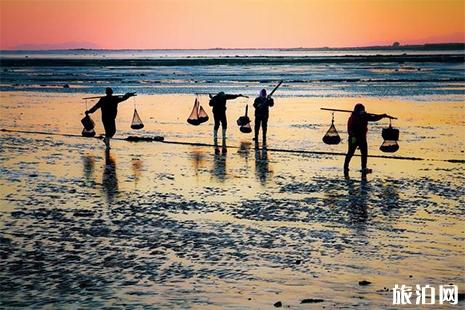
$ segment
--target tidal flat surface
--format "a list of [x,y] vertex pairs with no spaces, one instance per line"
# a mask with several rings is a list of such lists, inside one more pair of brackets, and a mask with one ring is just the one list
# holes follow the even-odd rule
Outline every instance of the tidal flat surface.
[[[230,106],[230,137],[226,154],[216,154],[213,147],[156,143],[134,143],[114,140],[110,154],[106,154],[101,140],[89,138],[7,132],[0,132],[0,304],[4,307],[121,307],[168,308],[179,307],[208,308],[270,308],[280,300],[284,307],[307,309],[311,306],[330,308],[387,308],[392,306],[392,289],[395,284],[426,285],[456,284],[463,292],[464,211],[464,164],[442,161],[449,159],[463,159],[462,103],[426,103],[395,102],[358,99],[366,104],[369,110],[397,115],[401,136],[399,156],[416,156],[434,160],[412,161],[370,157],[369,165],[375,172],[362,181],[359,171],[360,157],[353,157],[351,179],[342,178],[342,155],[293,154],[254,148],[249,136],[240,134],[233,123],[243,110],[243,103]],[[1,128],[79,134],[82,104],[76,96],[19,93],[2,93]],[[329,148],[320,141],[329,124],[329,115],[319,110],[320,106],[344,107],[352,105],[356,99],[304,101],[281,97],[270,124],[270,147],[345,152],[346,143]],[[141,96],[136,99],[147,127],[139,133],[127,130],[133,104],[122,106],[118,118],[119,138],[131,134],[164,135],[166,140],[210,142],[211,123],[195,129],[184,122],[193,103],[192,96]],[[379,154],[380,128],[387,124],[378,124],[369,131],[370,154]],[[336,125],[345,141],[344,117],[338,116]],[[313,305],[301,304],[302,299],[323,300]],[[364,287],[358,284],[364,280],[372,283]],[[164,107],[172,103],[169,113]]]

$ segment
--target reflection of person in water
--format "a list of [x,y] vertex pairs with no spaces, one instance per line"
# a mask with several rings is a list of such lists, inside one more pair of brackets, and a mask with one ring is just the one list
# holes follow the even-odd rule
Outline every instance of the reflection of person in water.
[[224,182],[224,181],[226,177],[226,154],[224,153],[221,154],[215,150],[214,159],[214,164],[212,173],[219,181]]
[[131,162],[132,164],[132,168],[134,179],[135,185],[137,188],[137,184],[140,178],[142,169],[142,162],[140,158],[133,158]]
[[368,219],[367,202],[367,197],[369,189],[365,178],[362,175],[362,179],[360,183],[360,187],[354,186],[354,181],[349,179],[347,181],[348,191],[349,207],[348,209],[350,222],[355,226],[363,230],[365,226]]
[[415,208],[410,207],[406,208],[398,208],[402,205],[401,198],[398,192],[401,186],[395,182],[390,181],[386,180],[382,185],[382,198],[383,196],[382,205],[382,213],[385,215],[390,215],[391,219],[394,221],[400,217],[406,215],[402,212],[412,212],[412,214],[416,212]]
[[195,173],[195,175],[198,175],[200,170],[203,165],[204,159],[204,154],[201,149],[193,149],[191,153],[191,159],[194,167]]
[[88,155],[84,155],[86,156],[83,156],[83,168],[84,176],[87,182],[89,182],[93,181],[93,177],[92,176],[94,171],[95,161],[93,157]]
[[265,184],[269,175],[272,172],[269,167],[269,163],[267,151],[267,148],[262,148],[261,150],[257,148],[255,150],[255,166],[256,174],[258,178],[262,184],[263,185]]
[[240,146],[238,150],[238,154],[246,160],[246,164],[248,162],[248,158],[249,158],[251,142],[247,141],[241,141],[240,144]]
[[103,190],[106,194],[108,203],[111,204],[118,190],[118,182],[116,172],[116,164],[114,158],[110,154],[109,150],[105,150],[105,166],[103,171],[102,182]]

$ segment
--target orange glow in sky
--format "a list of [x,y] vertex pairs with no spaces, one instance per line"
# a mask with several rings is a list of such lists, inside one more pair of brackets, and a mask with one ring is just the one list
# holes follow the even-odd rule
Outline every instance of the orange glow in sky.
[[398,41],[402,44],[415,44],[465,41],[465,1],[461,0],[249,0],[37,0],[0,0],[0,49],[13,49],[25,44],[37,46],[63,44],[70,48],[88,44],[100,48],[118,49],[125,48],[224,48],[323,47],[383,45]]

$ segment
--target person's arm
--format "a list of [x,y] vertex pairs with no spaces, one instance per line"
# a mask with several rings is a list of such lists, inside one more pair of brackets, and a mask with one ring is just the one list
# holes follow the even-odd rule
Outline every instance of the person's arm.
[[225,94],[225,96],[226,100],[230,100],[235,99],[239,97],[243,97],[243,95],[242,94],[236,95],[229,94]]
[[388,114],[378,114],[380,115],[375,114],[365,113],[365,118],[366,116],[367,121],[369,121],[373,122],[378,121],[388,116],[386,115]]
[[270,98],[267,99],[268,103],[269,108],[270,107],[274,106],[274,99],[270,97]]
[[118,103],[119,103],[128,99],[133,96],[135,96],[135,93],[126,93],[126,94],[120,97],[118,97]]
[[253,106],[255,108],[257,108],[259,104],[258,102],[258,98],[257,97],[254,101]]
[[86,115],[90,113],[94,113],[97,109],[101,108],[102,102],[101,104],[102,99],[100,99],[92,108],[86,111],[85,112]]
[[353,121],[352,116],[350,116],[347,123],[347,131],[349,135],[349,136],[353,136],[352,123]]

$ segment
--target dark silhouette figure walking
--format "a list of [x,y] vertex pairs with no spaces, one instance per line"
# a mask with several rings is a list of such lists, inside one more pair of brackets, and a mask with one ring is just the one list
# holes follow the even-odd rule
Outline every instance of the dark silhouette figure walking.
[[349,165],[350,161],[354,154],[358,146],[361,153],[361,162],[362,174],[366,174],[372,172],[367,167],[368,146],[366,137],[368,128],[368,122],[371,121],[371,122],[378,121],[389,116],[386,114],[377,115],[375,114],[366,113],[364,105],[360,103],[356,104],[352,113],[348,121],[348,131],[349,135],[348,146],[348,151],[345,158],[344,167],[344,172],[345,176],[348,176],[349,169]]
[[271,97],[267,97],[267,93],[265,89],[262,89],[259,96],[255,100],[253,105],[255,109],[255,127],[254,125],[255,133],[255,142],[258,147],[258,139],[260,127],[262,127],[263,139],[263,146],[266,146],[266,141],[267,127],[269,115],[269,107],[272,107],[274,105],[274,101]]
[[222,129],[222,133],[223,145],[225,145],[227,125],[226,110],[226,101],[235,99],[239,97],[247,97],[240,94],[239,95],[225,94],[224,92],[220,92],[214,96],[210,95],[210,100],[209,105],[213,107],[212,111],[214,118],[214,141],[215,145],[217,144],[218,132],[219,127],[221,122]]
[[85,114],[93,113],[100,108],[101,110],[101,114],[102,122],[104,126],[105,132],[104,142],[106,146],[106,149],[110,149],[110,140],[116,132],[116,124],[115,122],[117,114],[118,104],[123,101],[135,95],[134,93],[127,93],[122,96],[113,96],[113,90],[110,88],[106,88],[106,96],[102,97],[92,108],[85,112]]

